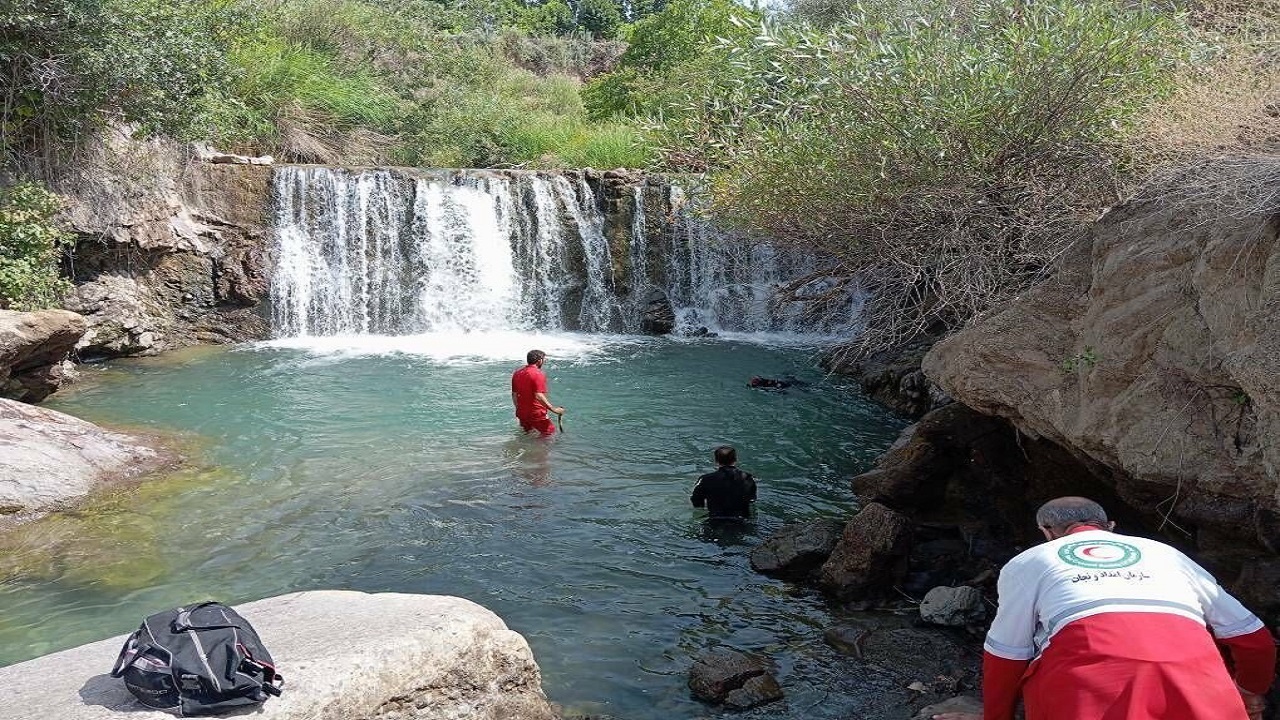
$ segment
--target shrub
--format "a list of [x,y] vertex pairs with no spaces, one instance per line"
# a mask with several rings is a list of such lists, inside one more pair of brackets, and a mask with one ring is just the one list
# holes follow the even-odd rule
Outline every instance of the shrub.
[[823,271],[867,292],[861,350],[880,347],[921,331],[953,326],[1028,286],[1082,229],[1084,220],[1115,197],[1115,150],[1139,112],[1167,91],[1185,45],[1186,29],[1175,18],[1104,0],[977,0],[959,7],[945,0],[889,0],[854,4],[841,23],[826,31],[773,23],[749,40],[728,39],[722,56],[704,55],[698,88],[667,111],[660,143],[673,170],[712,170],[713,207],[723,221],[834,257],[834,266]]
[[93,133],[111,118],[137,123],[145,129],[186,137],[198,133],[206,94],[226,81],[228,69],[220,51],[220,39],[241,27],[238,11],[227,3],[194,4],[176,0],[12,0],[0,8],[0,61],[7,68],[0,85],[3,115],[0,119],[0,152],[9,160],[46,154]]
[[55,226],[53,218],[60,208],[60,199],[39,184],[24,182],[0,190],[0,307],[18,310],[33,310],[54,306],[70,287],[69,283],[59,276],[58,265],[61,251],[69,245],[73,235]]

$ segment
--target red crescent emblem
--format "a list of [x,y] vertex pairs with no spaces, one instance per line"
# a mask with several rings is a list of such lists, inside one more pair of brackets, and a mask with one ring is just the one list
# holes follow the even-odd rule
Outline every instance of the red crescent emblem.
[[1083,548],[1080,552],[1081,555],[1091,558],[1096,558],[1105,557],[1095,554],[1095,551],[1102,549],[1098,546],[1088,546],[1090,547]]

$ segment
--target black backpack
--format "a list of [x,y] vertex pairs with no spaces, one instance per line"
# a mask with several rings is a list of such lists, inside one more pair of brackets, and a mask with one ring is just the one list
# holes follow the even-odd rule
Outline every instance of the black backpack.
[[141,703],[153,708],[175,711],[182,716],[210,713],[262,703],[269,695],[280,696],[283,679],[276,671],[273,660],[249,622],[227,606],[215,601],[153,614],[128,638],[111,672],[112,677],[123,678],[127,687]]

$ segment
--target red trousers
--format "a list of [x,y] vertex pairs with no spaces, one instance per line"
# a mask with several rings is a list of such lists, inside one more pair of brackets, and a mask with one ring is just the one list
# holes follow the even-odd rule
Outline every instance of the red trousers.
[[1054,635],[1041,657],[1031,664],[1024,679],[1023,694],[1027,720],[1247,720],[1242,699],[1207,629],[1193,620],[1164,613],[1106,613],[1073,621]]

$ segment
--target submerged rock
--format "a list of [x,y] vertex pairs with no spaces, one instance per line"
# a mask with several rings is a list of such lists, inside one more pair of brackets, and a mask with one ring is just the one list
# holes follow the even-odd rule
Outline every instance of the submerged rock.
[[772,672],[772,666],[768,661],[758,656],[726,648],[718,648],[705,652],[697,657],[689,673],[688,685],[694,697],[711,703],[722,704],[737,709],[744,709],[768,703],[782,698],[784,694]]
[[168,455],[150,446],[142,438],[107,430],[69,415],[11,400],[0,399],[0,507],[0,515],[46,510],[63,505],[88,493],[96,487],[109,481],[132,478],[157,468],[170,459]]
[[28,402],[40,402],[74,376],[66,362],[69,354],[85,331],[87,322],[80,315],[62,310],[45,310],[34,312],[23,312],[0,310],[0,396]]
[[[295,593],[244,604],[235,608],[255,626],[285,679],[283,696],[267,700],[252,716],[261,720],[311,720],[315,718],[359,718],[369,720],[552,720],[556,717],[542,690],[540,671],[524,638],[507,628],[498,616],[473,602],[455,597],[328,590]],[[0,687],[5,688],[5,717],[14,720],[104,720],[125,714],[133,720],[171,720],[173,715],[141,707],[121,682],[107,674],[126,637],[119,636],[0,669]]]

